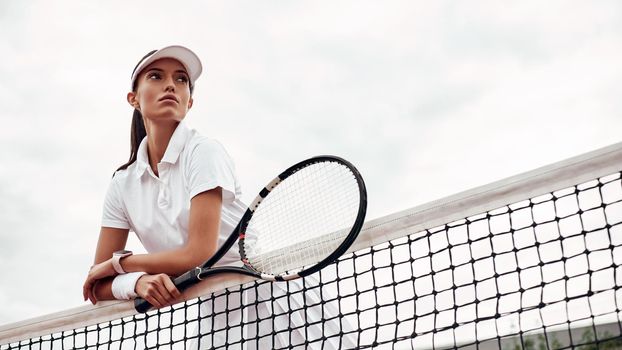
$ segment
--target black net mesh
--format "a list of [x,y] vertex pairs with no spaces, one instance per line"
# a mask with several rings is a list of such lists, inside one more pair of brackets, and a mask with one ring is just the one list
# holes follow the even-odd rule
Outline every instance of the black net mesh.
[[364,348],[394,349],[457,348],[492,349],[612,349],[622,346],[621,303],[622,186],[620,172],[602,178],[500,208],[475,216],[419,232],[346,255],[322,271],[302,280],[278,283],[254,282],[171,307],[110,322],[4,345],[0,349],[100,349],[213,348],[217,349]]

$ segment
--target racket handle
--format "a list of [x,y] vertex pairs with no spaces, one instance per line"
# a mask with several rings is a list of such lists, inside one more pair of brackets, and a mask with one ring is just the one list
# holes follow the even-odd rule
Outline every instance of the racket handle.
[[[199,268],[195,268],[188,271],[182,275],[172,280],[178,290],[182,292],[194,284],[199,281],[197,275],[200,270]],[[143,313],[147,312],[152,306],[148,301],[140,297],[139,297],[134,300],[135,308],[138,312]]]
[[135,308],[138,312],[143,313],[147,312],[152,306],[148,301],[140,297],[138,297],[134,300]]
[[198,273],[202,270],[199,268],[194,268],[179,276],[173,280],[173,282],[179,291],[182,292],[191,286],[200,281],[198,277]]

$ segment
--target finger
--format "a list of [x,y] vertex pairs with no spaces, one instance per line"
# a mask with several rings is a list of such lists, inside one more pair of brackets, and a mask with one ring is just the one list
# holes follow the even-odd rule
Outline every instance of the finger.
[[158,288],[153,288],[153,290],[144,298],[149,301],[154,307],[159,308],[163,307],[167,305],[166,298],[156,289]]
[[86,280],[83,286],[83,293],[84,301],[85,301],[90,298],[89,297],[89,296],[91,288],[90,282],[88,279]]
[[144,299],[150,303],[148,304],[151,304],[153,308],[157,309],[161,308],[161,306],[157,300],[151,296],[149,295],[150,296],[145,296]]
[[89,299],[94,306],[97,302],[97,300],[94,295],[92,291],[90,291],[89,294]]
[[[174,301],[175,300],[174,296],[170,293],[168,289],[165,285],[165,281],[160,280],[158,284],[157,285],[157,289],[159,293],[162,297],[166,305],[171,305]],[[170,279],[167,276],[166,279]]]
[[166,288],[169,293],[174,299],[178,299],[181,295],[181,293],[177,288],[174,283],[170,278],[166,277],[164,283],[165,288]]
[[86,291],[86,299],[87,299],[94,305],[96,302],[96,300],[91,290],[90,289]]
[[92,304],[96,304],[95,303],[92,291],[93,284],[89,285],[87,287],[86,294],[87,292],[87,297]]
[[92,298],[91,300],[95,305],[98,301],[98,300],[95,293],[95,289],[97,285],[99,280],[98,280],[96,281],[95,281],[89,290],[89,292]]

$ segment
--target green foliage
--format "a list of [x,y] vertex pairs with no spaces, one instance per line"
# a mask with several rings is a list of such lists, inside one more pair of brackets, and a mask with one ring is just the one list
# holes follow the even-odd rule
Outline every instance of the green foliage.
[[[599,334],[596,338],[593,329],[588,328],[582,333],[580,341],[574,340],[577,349],[582,350],[611,350],[622,349],[622,337],[618,336],[615,336],[608,331]],[[509,350],[558,350],[564,347],[560,341],[552,334],[548,334],[548,347],[547,344],[547,338],[542,334],[535,336],[524,336],[522,343],[519,337],[514,337],[512,345]]]
[[[614,336],[608,331],[601,333],[598,337],[598,341],[595,339],[593,330],[590,327],[583,332],[580,343],[585,344],[579,347],[580,350],[605,350],[622,349],[622,339],[619,337],[614,338]],[[605,341],[601,341],[604,339],[609,339]]]
[[553,336],[552,338],[551,345],[551,350],[557,350],[562,348],[562,344],[561,343],[557,338]]

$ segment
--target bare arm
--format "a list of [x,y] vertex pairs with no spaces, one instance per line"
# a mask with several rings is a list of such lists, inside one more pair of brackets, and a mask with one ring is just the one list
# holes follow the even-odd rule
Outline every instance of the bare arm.
[[216,252],[220,222],[222,199],[222,191],[219,187],[209,191],[201,193],[192,198],[190,211],[188,241],[186,245],[178,249],[158,253],[135,255],[130,256],[121,260],[121,266],[126,272],[143,271],[151,274],[164,273],[174,277],[182,274],[191,268],[199,265],[210,257]]
[[[94,264],[99,264],[109,259],[115,251],[121,250],[125,248],[127,242],[129,230],[127,229],[122,229],[106,227],[102,227],[100,231],[94,262]],[[113,277],[109,277],[97,281],[92,291],[96,300],[110,300],[114,299],[111,289]]]
[[[192,198],[190,211],[188,241],[184,247],[170,251],[148,254],[134,255],[121,259],[121,265],[126,272],[142,271],[152,275],[161,274],[177,276],[206,260],[215,253],[217,246],[222,200],[222,191],[220,187],[201,193]],[[112,278],[116,273],[112,267],[111,258],[113,252],[124,248],[129,231],[109,228],[102,228],[95,259],[97,265],[92,268],[84,288],[85,299],[89,298],[93,302],[100,300],[114,299],[112,292]],[[159,302],[151,303],[157,306],[164,305],[164,300],[169,301],[179,293],[169,279],[164,276],[144,276],[138,281],[146,283],[137,284],[136,292],[150,301],[145,295],[155,293]],[[166,283],[166,291],[161,287]],[[93,283],[92,291],[94,295],[90,294]]]
[[102,227],[100,231],[95,257],[94,263],[97,264],[111,258],[112,254],[116,251],[124,249],[127,242],[129,231],[128,229],[120,229],[116,228]]

